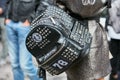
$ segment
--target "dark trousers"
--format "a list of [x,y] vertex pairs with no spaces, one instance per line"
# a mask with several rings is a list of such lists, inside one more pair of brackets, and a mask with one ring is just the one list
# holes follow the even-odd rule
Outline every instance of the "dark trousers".
[[113,57],[110,61],[111,62],[112,70],[111,75],[113,75],[117,73],[119,70],[120,72],[120,40],[115,39],[111,39],[111,42],[110,40],[109,45],[110,51]]

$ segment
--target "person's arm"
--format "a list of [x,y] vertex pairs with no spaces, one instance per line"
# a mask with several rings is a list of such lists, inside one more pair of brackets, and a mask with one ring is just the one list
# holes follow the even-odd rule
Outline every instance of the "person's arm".
[[111,24],[116,33],[120,33],[120,29],[118,28],[120,28],[120,24],[118,15],[117,14],[118,10],[117,9],[119,8],[119,4],[117,3],[120,3],[116,1],[116,2],[112,4],[112,8],[109,9],[110,21]]
[[10,11],[11,7],[11,2],[12,4],[11,0],[7,0],[7,5],[6,9],[5,18],[8,19],[9,18],[9,14],[11,10]]
[[117,10],[115,4],[112,4],[112,6],[109,10],[109,13],[111,22],[112,22],[116,21],[117,15],[116,16]]
[[7,2],[6,6],[5,19],[5,24],[9,23],[10,21],[9,17],[10,15],[9,16],[11,9],[11,0],[7,0],[6,4]]

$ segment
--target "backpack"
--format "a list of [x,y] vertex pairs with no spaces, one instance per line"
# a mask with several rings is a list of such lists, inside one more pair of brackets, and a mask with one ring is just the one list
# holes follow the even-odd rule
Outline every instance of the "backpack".
[[[67,5],[65,4],[67,3],[66,0],[56,0],[53,5],[51,4],[47,4],[46,6],[46,2],[42,2],[45,7],[44,9],[39,8],[40,10],[40,14],[36,16],[36,18],[32,21],[31,26],[31,30],[28,35],[26,39],[26,44],[28,51],[30,51],[33,56],[37,59],[40,69],[42,68],[42,70],[40,70],[40,74],[39,75],[45,78],[45,70],[49,72],[52,75],[58,75],[65,71],[74,64],[81,60],[86,56],[89,54],[90,47],[92,39],[92,37],[88,29],[88,18],[93,16],[88,15],[85,17],[83,16],[84,19],[77,19],[71,15],[71,13],[75,14],[79,14],[79,16],[82,16],[81,13],[74,13],[73,9]],[[99,13],[99,9],[103,7],[107,7],[108,3],[107,1],[105,4],[101,4],[104,6],[99,7],[99,8],[96,12],[95,14],[97,15],[96,13]],[[63,6],[61,5],[65,5],[65,7]],[[91,5],[93,5],[92,3]],[[49,3],[49,0],[48,1]],[[93,6],[92,7],[93,9]],[[81,9],[82,11],[82,8]],[[94,16],[95,18],[95,15]]]

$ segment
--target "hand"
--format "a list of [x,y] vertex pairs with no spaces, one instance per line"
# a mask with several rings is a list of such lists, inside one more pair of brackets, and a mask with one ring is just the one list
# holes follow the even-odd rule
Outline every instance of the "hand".
[[30,26],[30,22],[27,20],[26,19],[24,23],[23,21],[23,25],[26,26]]
[[6,24],[10,22],[10,19],[5,19],[5,24]]
[[3,13],[3,9],[1,7],[0,10],[0,15]]

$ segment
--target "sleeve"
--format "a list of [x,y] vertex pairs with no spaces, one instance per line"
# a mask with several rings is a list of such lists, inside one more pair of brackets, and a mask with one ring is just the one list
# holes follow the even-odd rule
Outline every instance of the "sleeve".
[[9,17],[9,13],[10,15],[12,1],[11,0],[7,0],[6,4],[6,8],[5,17],[7,20]]
[[117,3],[120,3],[116,1],[116,2],[112,4],[112,8],[109,9],[110,21],[109,21],[111,24],[116,33],[120,33],[120,23],[119,22],[120,18],[117,14],[118,12],[119,4]]
[[117,16],[116,14],[117,12],[116,5],[115,7],[113,3],[112,6],[109,10],[110,20],[112,22],[114,22],[116,20]]

